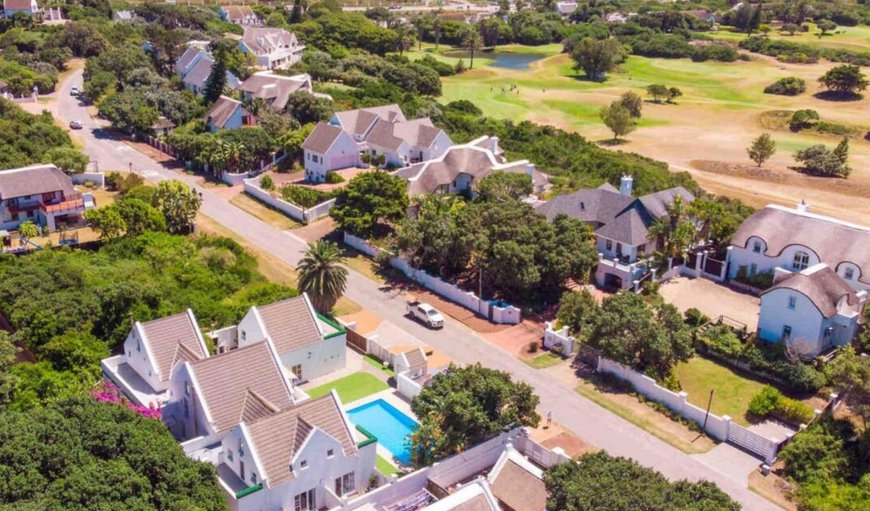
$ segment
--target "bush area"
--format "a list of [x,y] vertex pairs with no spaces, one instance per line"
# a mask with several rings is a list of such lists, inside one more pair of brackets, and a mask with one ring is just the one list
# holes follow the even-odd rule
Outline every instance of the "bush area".
[[775,418],[787,423],[797,426],[801,424],[809,424],[814,416],[814,411],[808,406],[800,401],[783,396],[777,389],[768,385],[762,388],[757,394],[753,396],[748,408],[748,412],[755,418],[760,420],[769,417]]
[[281,186],[279,191],[282,197],[286,201],[307,209],[313,207],[334,197],[333,193],[321,191],[306,187],[289,184]]
[[122,406],[81,397],[26,410],[0,412],[0,474],[0,500],[8,510],[49,510],[88,511],[102,509],[173,511],[182,510],[220,511],[226,509],[226,498],[218,483],[213,465],[187,458],[177,442],[160,421],[142,417]]
[[47,111],[40,115],[30,115],[13,103],[4,99],[0,99],[0,169],[6,169],[25,166],[38,162],[48,162],[46,157],[48,153],[59,148],[65,148],[74,149],[70,137],[59,127],[54,122],[52,115]]
[[780,61],[792,63],[816,63],[821,57],[836,62],[841,62],[861,66],[870,66],[870,52],[859,52],[850,50],[817,46],[776,39],[771,39],[761,36],[752,36],[739,42],[739,47],[753,52],[775,57]]
[[739,266],[735,279],[740,282],[759,289],[764,290],[772,286],[773,284],[773,271],[761,272],[750,275],[746,266]]
[[764,89],[764,93],[771,94],[791,96],[795,96],[801,94],[806,91],[806,83],[803,79],[795,77],[786,77],[778,80]]

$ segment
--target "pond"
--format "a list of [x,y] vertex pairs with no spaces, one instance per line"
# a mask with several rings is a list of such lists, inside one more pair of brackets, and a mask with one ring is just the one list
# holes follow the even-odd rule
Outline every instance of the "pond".
[[545,55],[539,54],[527,54],[505,53],[496,53],[495,58],[491,66],[493,67],[519,70],[528,69],[532,63],[545,57]]

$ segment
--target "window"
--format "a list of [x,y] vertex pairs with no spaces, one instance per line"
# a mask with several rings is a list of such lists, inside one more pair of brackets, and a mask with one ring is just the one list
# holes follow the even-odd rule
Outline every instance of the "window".
[[749,275],[755,275],[757,272],[757,264],[755,263],[751,263],[750,268]]
[[805,252],[800,251],[795,253],[793,263],[793,271],[801,271],[805,269],[809,266],[809,255]]
[[187,418],[189,417],[189,407],[188,400],[186,399],[183,400],[184,417]]
[[294,501],[294,511],[311,511],[316,509],[315,500],[315,496],[314,489],[312,489],[295,496]]
[[350,472],[340,477],[335,479],[335,491],[337,495],[342,496],[349,493],[355,491],[355,472]]
[[847,280],[853,280],[854,278],[854,268],[849,267],[844,270],[844,279]]
[[307,465],[307,460],[301,460],[300,464],[300,468],[304,469],[307,468],[308,464]]
[[334,455],[334,451],[333,449],[329,449],[328,451],[327,449],[327,458],[332,458]]
[[243,329],[243,331],[241,331],[241,337],[242,341],[245,341],[246,339],[246,333]]
[[185,395],[190,395],[191,391],[191,385],[189,381],[187,381],[186,380],[184,390],[185,388]]
[[137,339],[137,352],[141,352],[141,341]]
[[607,251],[611,251],[612,249],[612,241],[608,239],[609,240],[605,240],[605,247]]
[[256,473],[252,472],[251,474],[250,481],[252,485],[256,485],[257,483],[257,477]]
[[790,340],[792,329],[789,325],[785,325],[783,326],[782,335],[782,341],[786,341]]
[[788,297],[788,306],[787,304],[788,309],[793,310],[796,308],[796,296],[793,296],[793,295]]
[[239,457],[241,458],[245,456],[244,447],[242,440],[243,439],[239,439],[238,443],[238,447]]
[[761,241],[757,240],[756,239],[753,243],[753,252],[757,253],[761,253],[762,247]]
[[580,207],[581,211],[585,211],[586,210],[585,205],[585,203],[581,201],[580,203]]
[[301,364],[297,364],[291,367],[291,372],[295,375],[297,379],[301,379],[302,377],[302,368]]
[[232,462],[234,459],[233,449],[229,449],[227,454],[228,460]]

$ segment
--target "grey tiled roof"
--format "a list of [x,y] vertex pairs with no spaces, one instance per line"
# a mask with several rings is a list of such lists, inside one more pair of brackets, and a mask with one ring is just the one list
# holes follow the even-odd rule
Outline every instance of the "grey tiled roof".
[[342,135],[343,131],[339,128],[320,121],[315,127],[302,144],[302,148],[322,154],[325,154],[338,138]]
[[406,120],[404,115],[399,106],[395,104],[390,104],[377,107],[371,107],[360,109],[337,112],[335,114],[343,129],[354,135],[362,136],[366,135],[374,122],[379,119],[389,122],[402,122]]
[[151,352],[155,358],[155,363],[160,373],[161,381],[167,381],[175,364],[184,361],[194,361],[207,358],[208,354],[204,350],[199,337],[198,326],[186,310],[184,312],[146,322],[140,324]]
[[303,296],[295,297],[263,306],[258,306],[257,310],[263,322],[267,334],[272,340],[278,353],[282,355],[319,343],[322,339],[317,323],[317,319]]

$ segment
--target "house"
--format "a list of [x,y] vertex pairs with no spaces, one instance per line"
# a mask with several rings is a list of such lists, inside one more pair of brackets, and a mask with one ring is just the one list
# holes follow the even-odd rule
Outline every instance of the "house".
[[112,17],[113,21],[120,22],[131,22],[136,18],[136,14],[131,10],[113,10]]
[[637,280],[643,277],[650,269],[640,260],[652,255],[659,247],[659,240],[653,238],[648,229],[657,221],[669,218],[668,209],[678,198],[684,202],[692,202],[695,197],[681,186],[638,197],[632,196],[633,180],[630,176],[622,176],[619,190],[607,183],[595,189],[582,189],[573,193],[556,197],[538,206],[536,210],[552,221],[560,213],[588,224],[594,229],[600,259],[597,267],[595,279],[599,286],[621,289],[627,289]]
[[334,392],[279,411],[272,408],[264,401],[260,409],[253,408],[222,438],[217,468],[220,484],[228,491],[231,509],[242,511],[316,510],[330,508],[368,488],[370,478],[375,474],[376,446],[353,427],[342,410],[338,395]]
[[163,404],[167,399],[172,370],[176,365],[185,361],[195,361],[209,358],[209,352],[203,338],[193,312],[189,309],[184,312],[145,322],[135,321],[125,341],[122,353],[103,361],[102,365],[104,374],[124,391],[131,400],[143,406]]
[[856,292],[840,276],[824,263],[818,263],[793,273],[777,267],[773,286],[762,293],[758,325],[758,337],[766,341],[787,343],[788,347],[800,356],[809,357],[816,356],[832,347],[848,345],[854,337],[867,295],[867,291]]
[[578,7],[577,2],[573,1],[561,1],[556,3],[556,11],[562,16],[566,17],[571,15]]
[[285,371],[271,341],[267,340],[236,349],[211,357],[179,362],[172,368],[166,401],[163,411],[164,422],[175,437],[183,441],[203,437],[205,443],[218,441],[239,423],[273,410],[281,410],[292,406],[305,395],[294,388],[292,375]]
[[3,5],[3,12],[5,17],[9,17],[17,13],[24,13],[33,16],[41,14],[41,9],[35,0],[4,0]]
[[399,106],[395,104],[390,104],[377,107],[371,107],[346,111],[336,112],[329,121],[329,124],[340,128],[351,135],[356,142],[363,142],[378,120],[390,122],[403,122],[407,120]]
[[246,26],[261,26],[263,23],[261,19],[256,15],[250,6],[244,5],[234,6],[236,5],[219,6],[218,13],[222,20],[239,25]]
[[508,444],[488,475],[486,480],[489,484],[492,493],[503,511],[546,511],[548,494],[543,479],[543,470],[533,463],[515,448],[512,444]]
[[302,144],[304,155],[305,179],[311,182],[325,182],[327,172],[352,167],[358,167],[361,163],[359,150],[351,135],[340,128],[320,121],[315,127]]
[[39,164],[31,166],[0,171],[0,230],[16,230],[24,221],[30,221],[51,231],[57,230],[59,224],[75,223],[80,222],[86,209],[95,207],[91,194],[82,194],[75,190],[70,176],[52,164]]
[[693,10],[680,11],[685,15],[691,16],[704,22],[712,24],[718,24],[721,20],[721,16],[715,13],[705,9],[697,9]]
[[870,290],[870,227],[853,224],[830,217],[811,213],[807,203],[803,202],[794,209],[771,204],[757,211],[743,222],[732,238],[726,259],[729,279],[737,278],[739,273],[751,275],[773,271],[777,268],[798,272],[822,262],[832,269],[855,291]]
[[343,328],[316,313],[307,296],[304,292],[302,295],[262,306],[251,307],[239,324],[216,332],[217,348],[219,353],[225,352],[268,341],[273,345],[280,360],[295,380],[301,382],[316,378],[344,368],[346,364],[346,352],[345,348],[346,332]]
[[288,102],[290,95],[299,92],[313,93],[310,74],[302,74],[291,76],[287,76],[275,74],[271,71],[261,71],[254,74],[240,84],[238,88],[242,93],[244,102],[249,105],[254,99],[260,99],[266,102],[275,112],[283,112]]
[[294,34],[283,29],[277,28],[267,28],[246,26],[238,45],[240,50],[255,57],[256,65],[266,69],[284,69],[300,61],[304,45],[300,45]]
[[392,122],[379,119],[375,121],[365,138],[365,143],[362,150],[373,156],[383,156],[385,166],[394,168],[404,167],[411,163],[419,162],[439,157],[452,145],[452,141],[444,131],[435,127],[429,118],[422,118],[409,121]]
[[174,122],[167,118],[163,116],[159,116],[157,121],[150,127],[155,136],[159,137],[162,136],[166,136],[172,133],[173,130],[176,126]]
[[532,179],[534,193],[541,193],[549,184],[548,177],[535,169],[534,165],[525,160],[507,162],[498,145],[498,137],[482,137],[466,144],[450,146],[440,157],[415,164],[397,171],[396,175],[408,181],[408,195],[413,196],[435,193],[447,193],[456,194],[470,192],[481,179],[495,172],[504,172],[526,174]]
[[[178,59],[175,64],[176,73],[182,81],[185,88],[198,95],[203,93],[207,81],[210,75],[214,61],[212,57],[205,48],[199,45],[197,41],[191,41],[185,51]],[[226,74],[226,87],[233,89],[239,88],[240,80],[231,72],[227,69]]]
[[215,133],[220,130],[225,129],[237,129],[246,126],[251,126],[256,124],[256,119],[244,106],[240,101],[221,95],[210,108],[205,116],[205,122],[210,132]]
[[426,379],[428,376],[428,365],[427,358],[422,347],[417,347],[399,354],[395,359],[395,372],[398,374],[407,373],[410,378],[415,379]]

